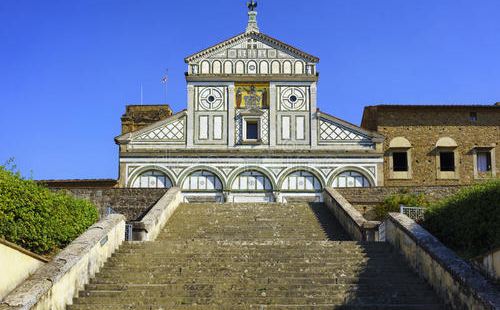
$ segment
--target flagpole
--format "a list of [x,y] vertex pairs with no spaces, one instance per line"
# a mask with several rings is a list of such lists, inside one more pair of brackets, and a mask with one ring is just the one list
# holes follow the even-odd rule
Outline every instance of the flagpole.
[[165,70],[165,75],[163,77],[161,81],[165,86],[165,103],[169,102],[168,101],[168,69]]

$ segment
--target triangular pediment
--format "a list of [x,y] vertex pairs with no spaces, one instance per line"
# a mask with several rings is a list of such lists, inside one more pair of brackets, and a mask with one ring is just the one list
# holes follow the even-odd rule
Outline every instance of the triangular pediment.
[[319,58],[304,52],[299,49],[259,32],[246,32],[219,43],[185,58],[186,63],[195,63],[205,59],[293,59],[299,59],[303,61],[317,63]]
[[130,142],[134,143],[135,142],[167,142],[173,143],[184,142],[186,138],[186,111],[182,111],[163,120],[154,123],[139,130],[122,135],[115,138],[118,143]]
[[324,143],[340,143],[344,142],[369,143],[378,142],[384,139],[380,134],[367,131],[359,127],[322,112],[319,119],[319,142]]

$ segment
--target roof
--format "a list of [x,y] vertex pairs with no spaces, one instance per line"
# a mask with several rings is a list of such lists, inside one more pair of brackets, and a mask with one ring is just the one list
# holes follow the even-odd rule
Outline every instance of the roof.
[[204,49],[185,58],[185,62],[187,63],[210,54],[223,47],[227,46],[236,42],[244,38],[249,37],[263,41],[279,47],[290,52],[308,60],[315,63],[319,62],[319,58],[274,38],[265,34],[258,32],[252,31],[239,34],[205,49]]
[[375,131],[368,130],[364,128],[358,126],[347,121],[341,119],[334,116],[321,111],[319,111],[319,116],[321,117],[322,116],[328,119],[330,119],[346,127],[355,131],[357,131],[371,138],[376,142],[382,142],[385,138],[384,136]]
[[186,115],[187,110],[185,109],[180,111],[161,120],[159,120],[148,125],[137,130],[125,133],[115,137],[115,142],[118,144],[129,141],[131,139],[149,130],[153,129],[174,119],[182,117]]
[[500,108],[500,103],[490,105],[480,104],[428,104],[430,105],[422,104],[385,104],[369,106],[366,106],[365,109],[370,108],[379,108],[383,109],[386,108],[407,109],[411,109],[415,108],[419,109],[448,108]]
[[36,180],[36,182],[44,185],[50,188],[111,188],[117,185],[117,179],[52,179],[50,180]]

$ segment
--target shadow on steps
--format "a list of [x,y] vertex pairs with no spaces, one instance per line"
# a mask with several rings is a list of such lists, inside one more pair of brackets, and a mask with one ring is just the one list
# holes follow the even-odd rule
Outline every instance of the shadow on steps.
[[347,241],[352,240],[347,233],[342,227],[340,223],[332,213],[328,209],[326,205],[322,203],[309,203],[309,207],[314,214],[318,222],[327,236],[328,240],[335,241]]

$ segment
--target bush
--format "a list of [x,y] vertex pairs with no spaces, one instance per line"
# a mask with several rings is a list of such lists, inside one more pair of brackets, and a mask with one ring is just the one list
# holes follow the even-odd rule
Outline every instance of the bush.
[[400,212],[400,204],[409,207],[427,207],[429,204],[426,199],[424,194],[414,194],[403,192],[399,192],[401,193],[393,194],[385,198],[383,202],[374,207],[374,211],[376,216],[376,220],[384,220],[387,216],[389,212]]
[[458,254],[466,258],[470,258],[481,254],[500,246],[500,179],[475,185],[464,189],[449,198],[439,202],[433,205],[426,210],[423,226],[450,248],[454,249]]
[[9,170],[4,166],[0,166],[0,237],[39,254],[47,254],[65,246],[98,220],[97,208],[88,201],[74,198],[63,192],[53,192],[31,180],[25,180],[17,173]]

